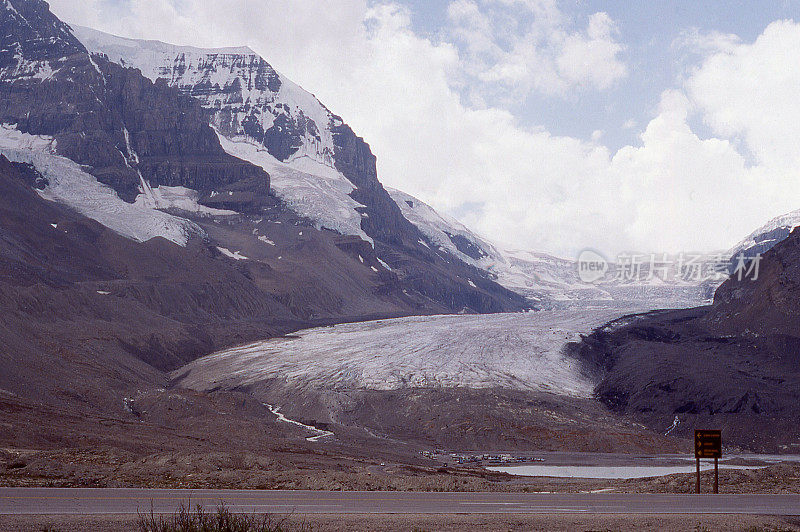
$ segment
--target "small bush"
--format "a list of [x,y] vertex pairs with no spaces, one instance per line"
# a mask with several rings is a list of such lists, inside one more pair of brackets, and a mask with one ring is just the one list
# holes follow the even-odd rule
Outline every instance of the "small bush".
[[23,468],[27,466],[27,462],[23,459],[15,459],[10,462],[6,467],[10,470]]
[[193,511],[182,504],[174,514],[165,516],[161,515],[155,515],[152,509],[149,514],[139,516],[139,532],[276,532],[307,531],[311,528],[304,524],[296,525],[290,528],[286,523],[286,518],[279,518],[271,514],[241,514],[233,513],[222,504],[214,511],[208,512],[199,504],[195,506]]

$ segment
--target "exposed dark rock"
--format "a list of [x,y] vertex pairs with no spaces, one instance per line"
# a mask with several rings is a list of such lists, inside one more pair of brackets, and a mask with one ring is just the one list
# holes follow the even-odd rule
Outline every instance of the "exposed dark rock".
[[458,234],[454,235],[449,233],[446,233],[449,238],[460,252],[476,260],[480,260],[482,258],[487,256],[487,253],[477,245],[462,235]]
[[800,260],[800,232],[796,231],[765,254],[758,265],[758,277],[754,281],[751,276],[733,275],[717,289],[712,310],[704,321],[708,327],[720,334],[729,334],[738,335],[743,333],[761,337],[767,335],[786,335],[800,338]]
[[423,237],[418,229],[405,218],[397,205],[391,198],[378,180],[375,157],[366,142],[355,134],[350,127],[342,123],[339,117],[334,117],[336,124],[332,128],[335,151],[335,166],[356,187],[350,195],[357,201],[365,206],[368,217],[362,219],[362,229],[369,235],[376,239],[391,245],[398,246],[419,247],[418,241]]
[[134,69],[127,69],[96,56],[92,63],[87,55],[73,57],[54,79],[43,83],[36,80],[0,81],[5,90],[0,93],[0,115],[3,121],[14,123],[24,132],[56,137],[58,152],[83,165],[102,182],[112,186],[123,200],[132,201],[140,191],[141,182],[138,172],[152,185],[182,186],[208,192],[242,180],[257,184],[257,193],[252,199],[267,200],[269,177],[263,170],[229,155],[223,151],[215,134],[208,124],[205,113],[194,100],[161,83],[153,84]]
[[40,174],[32,165],[24,163],[12,163],[3,157],[0,161],[0,171],[5,171],[10,175],[18,177],[22,182],[31,187],[40,190],[45,189],[49,183],[48,179]]
[[274,120],[273,125],[264,132],[259,123],[254,120],[245,120],[243,123],[243,128],[246,133],[266,146],[271,154],[279,160],[286,160],[292,155],[302,146],[303,132],[305,128],[290,117],[284,114],[279,114]]

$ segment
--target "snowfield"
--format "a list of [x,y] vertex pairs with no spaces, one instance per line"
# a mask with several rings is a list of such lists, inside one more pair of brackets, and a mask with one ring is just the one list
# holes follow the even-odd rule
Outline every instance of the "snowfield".
[[[138,201],[134,204],[125,203],[111,187],[98,182],[95,177],[83,171],[80,165],[55,153],[55,140],[51,137],[30,135],[19,131],[12,124],[0,124],[0,153],[13,162],[31,164],[49,183],[44,190],[36,191],[45,199],[67,205],[83,215],[96,221],[123,236],[141,242],[160,236],[184,247],[191,236],[204,234],[202,229],[191,221],[159,211],[152,202]],[[200,207],[190,208],[191,198],[185,195],[178,206],[191,210],[199,211]],[[178,187],[173,187],[172,195],[177,194]]]
[[562,353],[564,344],[625,313],[611,310],[559,310],[527,313],[484,315],[453,315],[399,318],[308,329],[296,333],[297,338],[281,338],[266,340],[221,351],[197,360],[174,372],[184,386],[198,390],[244,386],[276,379],[301,388],[346,390],[359,389],[387,390],[411,387],[462,387],[483,388],[498,387],[534,391],[544,391],[578,397],[590,397],[594,384],[579,371],[576,362]]
[[285,163],[277,160],[264,148],[245,138],[231,139],[217,133],[222,148],[229,154],[263,168],[270,176],[270,187],[289,207],[299,214],[313,221],[317,228],[326,228],[342,234],[358,236],[364,240],[373,243],[372,239],[361,228],[362,215],[357,209],[364,206],[348,196],[355,188],[346,177],[336,170],[308,158],[301,158]]

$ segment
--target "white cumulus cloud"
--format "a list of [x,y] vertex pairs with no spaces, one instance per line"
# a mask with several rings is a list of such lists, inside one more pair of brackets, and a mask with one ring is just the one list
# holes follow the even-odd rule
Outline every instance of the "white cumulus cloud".
[[800,25],[790,21],[778,21],[769,25],[753,44],[738,44],[726,43],[707,58],[691,77],[687,84],[690,95],[702,110],[704,120],[716,134],[725,137],[740,137],[759,164],[771,167],[785,167],[795,169],[800,165],[800,150],[797,145],[800,134],[800,99],[797,94],[800,87]]
[[574,29],[572,23],[558,8],[555,2],[548,0],[511,1],[503,0],[454,0],[448,7],[448,34],[462,53],[464,73],[473,100],[482,99],[492,101],[497,97],[520,98],[533,91],[545,94],[563,96],[574,89],[605,89],[626,76],[627,68],[621,57],[624,47],[616,38],[617,31],[613,20],[604,11],[591,15],[585,29]]

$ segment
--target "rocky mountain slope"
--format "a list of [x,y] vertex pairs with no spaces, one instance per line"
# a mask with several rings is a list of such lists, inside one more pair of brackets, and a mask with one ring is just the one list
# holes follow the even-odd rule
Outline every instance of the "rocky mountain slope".
[[[439,313],[516,311],[527,307],[526,300],[491,281],[484,273],[452,256],[433,253],[377,181],[369,148],[340,123],[329,130],[337,177],[314,176],[269,155],[277,166],[264,168],[228,152],[232,141],[212,128],[213,118],[198,99],[162,81],[153,82],[138,71],[89,53],[67,25],[56,18],[41,0],[3,0],[0,6],[0,288],[0,394],[22,403],[126,416],[123,399],[138,392],[169,393],[166,372],[211,351],[311,326],[390,316]],[[298,174],[308,183],[335,182],[327,190],[340,190],[353,180],[345,196],[351,208],[357,205],[358,235],[322,224],[275,192],[270,171],[280,184]],[[58,427],[41,427],[44,432],[59,431]]]
[[712,305],[679,311],[660,311],[622,320],[597,330],[574,348],[600,380],[595,394],[615,411],[636,417],[656,429],[670,427],[675,416],[680,420],[676,433],[689,435],[694,428],[722,428],[725,442],[760,451],[797,452],[800,447],[800,361],[798,357],[800,311],[797,294],[800,283],[800,231],[795,231],[764,254],[757,279],[731,277],[717,289]]
[[[63,203],[129,237],[144,241],[158,235],[184,246],[191,238],[212,239],[235,258],[245,244],[277,247],[282,243],[259,233],[257,226],[275,212],[293,213],[291,224],[308,227],[307,235],[334,231],[344,238],[353,233],[363,241],[330,236],[339,251],[350,259],[348,269],[367,270],[351,280],[360,284],[364,275],[375,275],[370,290],[377,299],[395,299],[402,313],[519,310],[527,305],[521,297],[495,284],[479,271],[451,257],[438,256],[421,243],[419,231],[405,219],[376,178],[374,159],[367,146],[302,89],[279,77],[263,60],[252,58],[250,87],[254,93],[246,108],[261,108],[258,94],[271,94],[270,87],[288,94],[275,109],[288,109],[293,97],[304,106],[292,120],[304,120],[303,108],[312,115],[326,112],[330,122],[317,128],[311,118],[303,122],[307,132],[322,131],[317,149],[305,148],[299,163],[291,168],[265,150],[267,145],[284,160],[317,141],[314,135],[300,139],[291,128],[278,126],[261,136],[224,128],[229,134],[244,133],[237,141],[221,135],[211,125],[222,127],[221,114],[211,115],[198,98],[203,81],[191,90],[178,83],[153,82],[139,71],[113,62],[103,55],[90,55],[69,27],[50,14],[45,3],[37,0],[5,1],[2,15],[7,49],[16,51],[0,63],[0,115],[3,153],[9,158],[29,163],[50,177],[41,196]],[[350,232],[339,226],[331,227],[314,219],[313,208],[340,210],[339,200],[346,201],[357,221]],[[294,203],[275,196],[269,172],[277,174],[276,183],[291,181],[299,192]],[[302,189],[310,180],[330,185],[318,195],[310,210],[297,207],[308,198]],[[312,276],[304,281],[310,289],[321,278],[344,274],[324,271],[337,261],[321,257]],[[215,217],[225,217],[229,231],[207,231],[199,226]],[[255,164],[242,159],[256,143],[261,147],[254,158],[259,163],[262,155],[270,157],[270,164]],[[328,170],[322,177],[303,172],[304,165],[318,163]],[[346,293],[329,294],[322,290],[319,298],[347,300]],[[340,313],[342,319],[370,314],[351,305],[353,314]],[[245,96],[238,76],[234,78],[239,98]],[[249,115],[235,119],[247,125],[256,119]],[[340,192],[351,183],[345,200]],[[245,261],[255,260],[240,252]],[[300,229],[290,239],[303,235]]]

